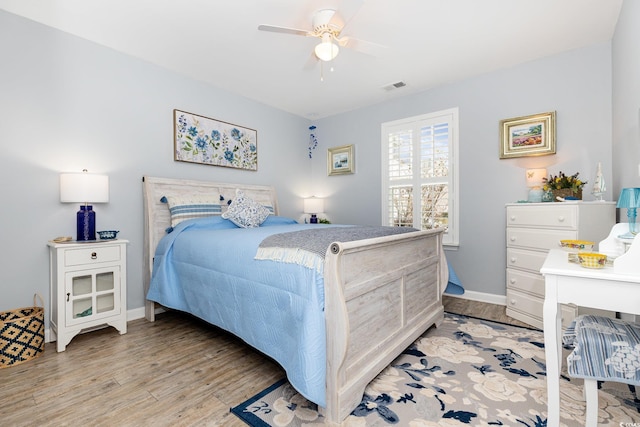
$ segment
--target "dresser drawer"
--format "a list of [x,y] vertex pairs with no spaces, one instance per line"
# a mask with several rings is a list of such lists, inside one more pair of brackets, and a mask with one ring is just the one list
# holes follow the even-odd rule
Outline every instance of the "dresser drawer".
[[507,289],[507,307],[508,309],[526,313],[542,323],[543,305],[544,300],[540,297],[524,293],[511,289]]
[[577,231],[569,230],[560,230],[540,229],[526,228],[508,227],[506,231],[507,237],[507,247],[521,247],[545,250],[553,248],[559,248],[560,240],[567,239],[578,239]]
[[[543,318],[543,309],[544,299],[514,290],[507,289],[507,302],[506,313],[507,315],[526,322],[542,330],[543,326],[542,316]],[[568,327],[575,317],[577,309],[575,306],[567,305],[560,305],[562,321],[561,323],[563,329]]]
[[109,245],[111,246],[85,248],[69,249],[64,251],[64,258],[65,266],[89,265],[93,264],[119,261],[121,257],[120,246],[118,245]]
[[544,277],[539,274],[536,274],[509,268],[506,271],[507,285],[508,289],[514,289],[532,294],[541,298],[544,298],[544,294],[545,284]]
[[548,251],[532,251],[523,249],[511,248],[507,248],[507,268],[517,268],[526,270],[538,274],[545,260]]
[[542,228],[577,229],[578,220],[577,205],[573,205],[560,203],[549,203],[548,205],[540,206],[507,206],[507,226],[518,226]]

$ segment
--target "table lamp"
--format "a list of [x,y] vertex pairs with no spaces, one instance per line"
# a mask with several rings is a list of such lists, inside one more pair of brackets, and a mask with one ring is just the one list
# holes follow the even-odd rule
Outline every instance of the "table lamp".
[[304,199],[304,208],[303,206],[304,213],[310,214],[310,223],[317,224],[318,222],[317,214],[324,212],[324,202],[322,198],[313,197]]
[[530,189],[528,197],[528,202],[541,202],[543,193],[542,187],[543,181],[547,174],[547,170],[543,168],[539,168],[537,169],[530,169],[526,170],[526,179],[527,185]]
[[636,222],[637,208],[640,207],[640,188],[623,188],[617,203],[617,208],[627,208],[627,215],[629,226],[629,231],[625,234],[618,236],[619,238],[628,239],[633,239],[638,233],[638,226]]
[[64,173],[60,174],[60,202],[83,203],[77,213],[77,241],[89,241],[96,240],[95,213],[89,203],[107,203],[109,200],[109,181],[107,175],[89,174],[85,168],[82,173]]

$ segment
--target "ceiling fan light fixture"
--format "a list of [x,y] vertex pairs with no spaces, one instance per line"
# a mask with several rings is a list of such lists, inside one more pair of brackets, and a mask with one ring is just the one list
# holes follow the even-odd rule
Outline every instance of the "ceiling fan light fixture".
[[330,61],[334,59],[339,53],[339,49],[337,45],[332,42],[330,35],[326,34],[322,36],[322,42],[317,45],[314,50],[315,54],[320,60],[325,61]]

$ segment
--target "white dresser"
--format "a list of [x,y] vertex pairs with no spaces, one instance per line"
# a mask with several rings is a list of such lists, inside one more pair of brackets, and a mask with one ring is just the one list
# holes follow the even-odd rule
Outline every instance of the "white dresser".
[[[542,319],[545,283],[540,271],[549,249],[558,248],[561,239],[576,239],[593,241],[597,244],[607,237],[615,221],[616,202],[594,202],[515,203],[506,205],[506,277],[507,315],[538,328],[544,327]],[[565,327],[579,312],[576,306],[562,306],[563,323]]]

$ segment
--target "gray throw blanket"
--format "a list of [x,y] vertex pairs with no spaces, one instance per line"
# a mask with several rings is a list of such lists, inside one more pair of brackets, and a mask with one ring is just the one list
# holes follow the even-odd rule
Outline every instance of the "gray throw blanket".
[[418,229],[407,227],[371,226],[349,226],[345,227],[327,227],[275,234],[267,237],[260,244],[255,259],[270,260],[299,264],[309,268],[313,268],[322,273],[325,254],[332,243],[361,240],[371,238],[417,231]]

